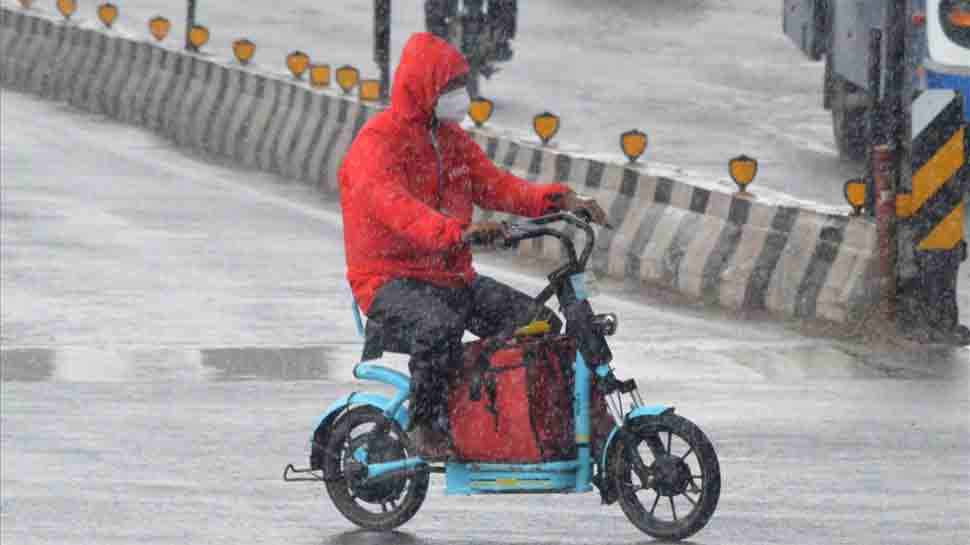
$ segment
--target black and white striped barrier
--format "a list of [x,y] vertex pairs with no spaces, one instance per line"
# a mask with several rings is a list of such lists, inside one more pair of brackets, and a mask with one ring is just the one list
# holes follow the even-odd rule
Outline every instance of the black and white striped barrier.
[[[635,167],[579,158],[520,142],[509,142],[475,128],[475,138],[492,160],[521,176],[544,181],[566,181],[574,190],[594,197],[604,206],[616,230],[600,230],[591,263],[597,273],[666,287],[696,299],[734,309],[764,310],[773,314],[802,319],[820,319],[842,323],[858,321],[870,310],[876,297],[875,287],[877,268],[876,227],[868,220],[792,207],[765,204],[741,195],[708,189],[649,174]],[[523,247],[521,252],[559,260],[557,244],[543,248]],[[478,213],[478,218],[505,218],[502,214]]]
[[[876,229],[865,219],[767,203],[744,196],[649,174],[636,165],[621,165],[579,157],[474,129],[470,131],[493,162],[537,183],[561,181],[603,203],[616,230],[601,230],[591,264],[596,272],[610,277],[663,286],[693,298],[733,309],[763,310],[779,316],[847,323],[861,320],[877,299]],[[277,74],[124,36],[116,30],[93,29],[35,10],[29,12],[0,6],[0,81],[6,87],[66,101],[79,108],[143,126],[187,148],[310,183],[332,199],[338,196],[337,174],[341,158],[366,121],[379,111],[375,106]],[[559,260],[559,246],[537,240],[521,246],[523,255]],[[478,218],[494,216],[478,211]]]

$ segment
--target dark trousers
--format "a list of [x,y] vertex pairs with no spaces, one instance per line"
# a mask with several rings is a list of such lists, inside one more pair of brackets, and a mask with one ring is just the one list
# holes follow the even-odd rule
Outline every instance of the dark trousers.
[[410,405],[411,425],[436,423],[443,428],[447,425],[447,390],[449,376],[460,366],[462,359],[462,335],[466,329],[481,338],[494,336],[527,324],[535,319],[549,321],[554,332],[560,331],[562,323],[552,310],[538,303],[530,296],[486,276],[479,275],[468,287],[448,288],[409,278],[396,279],[384,285],[378,292],[369,309],[364,354],[364,361],[379,357],[385,351],[410,354],[411,390]]

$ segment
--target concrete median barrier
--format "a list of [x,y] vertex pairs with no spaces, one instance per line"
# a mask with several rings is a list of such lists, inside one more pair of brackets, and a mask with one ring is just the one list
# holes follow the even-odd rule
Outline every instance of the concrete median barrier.
[[199,114],[203,122],[200,133],[196,136],[195,147],[201,151],[211,154],[216,152],[218,148],[218,136],[222,132],[218,129],[228,115],[231,104],[231,97],[236,94],[236,90],[232,87],[232,79],[233,73],[227,67],[216,65],[213,74],[213,88],[218,89],[218,93],[214,98],[207,96],[208,100],[201,106]]
[[321,107],[322,118],[318,123],[317,131],[313,137],[313,141],[310,145],[309,154],[306,161],[306,168],[310,176],[310,183],[320,191],[335,198],[334,190],[327,180],[323,166],[328,152],[331,139],[330,137],[334,132],[337,125],[337,113],[341,100],[325,95]]
[[86,109],[86,93],[94,79],[95,66],[104,58],[102,47],[105,43],[102,33],[89,29],[84,29],[81,36],[82,50],[78,67],[70,81],[70,85],[66,91],[67,103],[79,109]]
[[[615,230],[600,229],[590,266],[596,274],[650,285],[661,286],[702,302],[737,310],[760,311],[795,319],[852,322],[862,319],[876,301],[876,233],[874,224],[863,218],[853,218],[808,209],[760,202],[754,196],[701,187],[646,173],[639,168],[574,157],[521,142],[510,142],[481,130],[474,130],[475,138],[492,160],[520,176],[541,181],[564,181],[576,191],[596,198],[606,209]],[[552,260],[561,259],[559,245],[547,243],[540,245],[522,245],[519,252]],[[478,219],[506,219],[508,215],[477,212]],[[570,229],[575,243],[582,243],[581,235]]]
[[174,88],[178,80],[178,74],[175,67],[181,65],[181,59],[185,57],[177,52],[162,50],[158,74],[153,91],[150,95],[150,99],[147,105],[144,119],[147,128],[154,131],[164,133],[165,122],[164,117],[170,102],[173,100]]
[[261,144],[266,137],[276,101],[274,92],[275,86],[272,80],[263,76],[251,76],[247,83],[247,92],[251,92],[252,97],[246,119],[240,129],[241,133],[237,139],[237,160],[249,168],[259,168],[258,153]]
[[59,25],[61,28],[62,35],[50,67],[50,74],[46,81],[44,89],[44,98],[57,100],[57,94],[59,89],[63,87],[69,62],[69,58],[76,53],[79,41],[78,28],[68,25]]
[[16,61],[21,56],[17,54],[23,43],[24,28],[28,21],[26,16],[16,11],[4,9],[0,16],[0,83],[6,86],[10,84]]
[[277,81],[276,86],[277,106],[274,111],[272,120],[267,132],[264,148],[261,152],[260,165],[262,169],[276,173],[282,173],[279,149],[281,140],[287,128],[287,122],[291,115],[297,92],[299,91],[298,87],[290,82]]
[[190,116],[188,129],[186,134],[187,140],[183,145],[199,151],[204,151],[204,139],[207,134],[217,104],[222,98],[225,92],[227,72],[218,65],[206,62],[205,67],[205,80],[202,96],[194,110]]
[[355,101],[341,99],[336,119],[336,126],[324,155],[321,171],[327,182],[328,190],[334,194],[338,193],[338,180],[337,176],[342,158],[357,134],[374,110],[365,105]]
[[131,109],[131,118],[126,121],[143,126],[146,122],[146,113],[161,72],[161,62],[162,56],[165,52],[160,46],[153,44],[145,44],[144,70],[139,72],[140,77],[137,86],[134,91]]
[[129,72],[120,94],[119,101],[118,119],[126,123],[134,123],[136,115],[139,91],[149,78],[150,62],[154,47],[150,44],[143,42],[134,42]]
[[[537,183],[562,181],[581,193],[595,197],[607,211],[615,230],[600,229],[590,267],[595,274],[667,288],[690,298],[731,309],[761,311],[796,319],[850,323],[862,320],[877,301],[876,227],[870,221],[806,207],[768,202],[748,194],[733,193],[717,184],[687,183],[656,174],[640,166],[597,160],[494,134],[485,129],[470,129],[470,133],[495,163]],[[337,174],[342,157],[367,120],[380,110],[353,97],[308,87],[305,82],[228,61],[170,49],[109,30],[84,28],[39,11],[0,7],[0,79],[4,86],[71,103],[78,108],[142,125],[189,149],[310,183],[332,200],[338,197]],[[520,246],[520,254],[550,260],[561,260],[559,245],[537,240]],[[476,218],[505,219],[507,215],[476,211]],[[580,243],[582,235],[570,228],[566,232]]]
[[264,89],[265,95],[262,104],[260,116],[265,115],[266,121],[262,133],[258,135],[254,154],[257,167],[261,170],[269,172],[273,170],[273,150],[284,120],[287,105],[286,98],[289,93],[289,89],[285,82],[278,79],[267,79]]
[[237,161],[242,161],[241,152],[241,142],[245,139],[253,113],[252,106],[256,98],[256,90],[258,86],[259,77],[244,69],[240,69],[237,73],[239,79],[237,84],[240,91],[238,99],[233,109],[224,138],[222,154]]
[[222,69],[225,73],[226,86],[221,100],[216,104],[208,134],[205,138],[206,150],[213,155],[225,155],[225,144],[227,132],[234,113],[234,109],[238,107],[238,102],[243,95],[241,84],[244,74],[238,67],[223,67]]
[[120,45],[120,41],[99,32],[95,38],[100,41],[99,48],[101,52],[94,68],[91,79],[81,98],[83,102],[81,108],[96,114],[105,114],[104,102],[104,96],[106,92],[110,74],[121,56],[118,53],[117,49]]
[[123,90],[131,77],[134,63],[137,56],[137,45],[132,41],[121,37],[117,37],[112,40],[117,46],[112,50],[117,57],[113,62],[111,71],[106,77],[105,91],[103,95],[101,107],[105,114],[113,118],[119,118],[120,114]]
[[163,88],[169,77],[170,51],[160,46],[155,46],[152,50],[152,55],[148,75],[144,84],[139,90],[134,108],[135,112],[135,122],[149,129],[153,129],[151,118],[163,93]]
[[39,34],[40,21],[36,19],[22,19],[18,20],[19,26],[13,28],[14,35],[21,35],[22,39],[15,40],[4,46],[11,48],[5,55],[6,59],[4,64],[5,68],[3,79],[9,87],[18,90],[24,90],[26,73],[29,69],[30,63],[36,60],[38,42],[42,38]]
[[295,140],[295,146],[291,155],[291,176],[307,183],[312,183],[315,178],[308,168],[308,160],[311,155],[311,151],[314,144],[314,140],[322,128],[326,115],[326,109],[328,105],[327,97],[315,91],[308,91],[307,107],[304,114],[305,121]]
[[195,58],[187,55],[175,55],[174,77],[163,106],[160,112],[158,132],[167,138],[174,139],[177,131],[176,122],[180,117],[180,113],[184,103],[194,98],[189,93],[189,84],[191,80],[191,65]]
[[277,145],[277,156],[281,174],[286,177],[299,179],[299,163],[294,155],[299,139],[304,127],[308,122],[309,107],[312,96],[310,91],[303,86],[296,91],[292,105],[280,139]]
[[211,86],[212,74],[214,65],[194,56],[189,64],[189,84],[186,93],[174,122],[175,132],[173,136],[176,144],[186,147],[190,147],[192,131],[196,124],[202,103],[205,99],[206,93]]
[[26,57],[28,60],[25,71],[22,76],[23,80],[21,89],[26,92],[37,94],[41,93],[47,80],[50,76],[51,69],[62,36],[61,29],[48,20],[41,20],[39,26],[39,37],[36,47],[36,55]]

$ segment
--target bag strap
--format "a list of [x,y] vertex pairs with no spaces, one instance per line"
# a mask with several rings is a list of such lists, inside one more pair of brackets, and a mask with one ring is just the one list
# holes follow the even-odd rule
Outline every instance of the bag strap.
[[492,339],[482,340],[482,347],[478,354],[475,364],[471,371],[469,387],[470,391],[469,396],[471,401],[479,401],[481,398],[481,393],[484,377],[491,367],[490,363],[490,359],[498,350],[499,344]]

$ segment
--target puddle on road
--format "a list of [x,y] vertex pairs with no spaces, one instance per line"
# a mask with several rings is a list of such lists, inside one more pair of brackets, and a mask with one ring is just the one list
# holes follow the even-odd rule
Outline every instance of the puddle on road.
[[108,348],[77,347],[49,348],[7,348],[0,350],[0,376],[3,382],[25,382],[48,381],[83,382],[209,381],[258,380],[296,381],[301,380],[325,380],[346,381],[353,380],[352,371],[361,350],[358,346],[309,346],[305,347],[222,347],[197,349],[138,347]]
[[41,381],[50,380],[55,370],[55,352],[48,349],[12,349],[0,351],[0,376],[4,382],[11,381]]
[[335,360],[329,347],[314,347],[286,348],[218,348],[201,350],[201,363],[208,372],[211,380],[314,380],[331,378],[330,374]]

